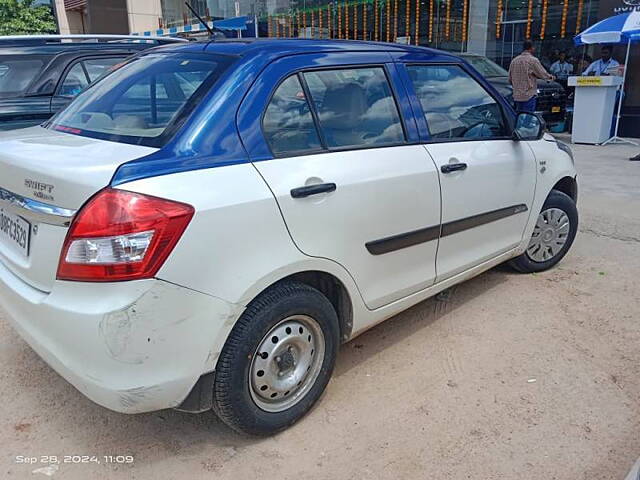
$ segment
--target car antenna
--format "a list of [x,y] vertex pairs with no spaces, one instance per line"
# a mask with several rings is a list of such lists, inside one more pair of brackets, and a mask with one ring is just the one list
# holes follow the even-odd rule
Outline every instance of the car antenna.
[[195,16],[206,29],[212,37],[215,37],[215,33],[213,29],[210,27],[208,25],[189,3],[188,1],[185,1],[185,4],[188,8]]

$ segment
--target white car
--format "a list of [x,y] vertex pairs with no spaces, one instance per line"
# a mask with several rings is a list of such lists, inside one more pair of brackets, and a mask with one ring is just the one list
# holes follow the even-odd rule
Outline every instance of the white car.
[[136,413],[168,408],[197,412],[213,409],[231,428],[252,434],[267,434],[286,428],[306,413],[325,389],[333,370],[339,344],[424,299],[507,260],[522,273],[546,270],[556,264],[570,248],[578,227],[576,174],[570,148],[545,134],[538,116],[516,113],[466,61],[434,50],[390,44],[310,40],[262,40],[254,42],[193,43],[147,50],[89,88],[46,125],[0,134],[0,303],[18,332],[54,369],[94,402],[121,413]]

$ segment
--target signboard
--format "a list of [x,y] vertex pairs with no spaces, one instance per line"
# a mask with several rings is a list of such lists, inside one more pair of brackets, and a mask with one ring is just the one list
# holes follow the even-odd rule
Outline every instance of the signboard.
[[635,10],[640,10],[640,0],[600,0],[599,3],[598,20],[601,20],[610,16]]
[[576,85],[579,86],[601,86],[602,84],[602,78],[598,76],[592,76],[594,77],[587,76],[583,76],[585,77],[578,77],[576,81]]

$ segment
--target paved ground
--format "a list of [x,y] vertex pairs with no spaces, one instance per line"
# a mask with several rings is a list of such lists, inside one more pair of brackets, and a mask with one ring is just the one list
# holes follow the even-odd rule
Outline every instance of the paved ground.
[[[342,348],[335,376],[319,406],[297,426],[272,439],[251,439],[235,435],[209,414],[196,416],[169,411],[136,416],[119,415],[92,404],[49,369],[0,318],[0,389],[3,398],[0,413],[0,475],[6,478],[43,478],[46,472],[63,479],[111,478],[162,479],[184,478],[249,479],[546,479],[623,479],[640,453],[640,213],[640,164],[626,161],[635,150],[624,145],[601,148],[576,146],[575,150],[580,176],[581,231],[571,252],[559,267],[548,273],[525,276],[500,267],[451,290],[448,297],[427,301],[373,329]],[[15,456],[70,455],[134,455],[134,465],[63,465],[57,470],[32,471],[45,465],[16,465]]]

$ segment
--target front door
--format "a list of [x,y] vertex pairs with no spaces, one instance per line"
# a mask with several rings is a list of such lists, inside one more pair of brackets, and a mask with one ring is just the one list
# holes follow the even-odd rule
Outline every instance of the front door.
[[442,196],[442,229],[437,261],[438,281],[443,280],[514,248],[521,242],[534,196],[536,179],[536,161],[527,142],[512,141],[502,108],[483,86],[459,65],[408,65],[407,70],[428,124],[430,139],[425,147],[433,159],[440,173]]
[[365,66],[331,67],[292,74],[279,85],[264,111],[262,133],[275,158],[254,162],[255,166],[273,191],[293,240],[305,255],[329,259],[339,263],[352,275],[367,306],[374,309],[431,285],[435,282],[435,263],[440,221],[440,194],[437,170],[422,146],[408,144],[406,128],[402,121],[396,96],[390,82],[390,65],[370,65]]

